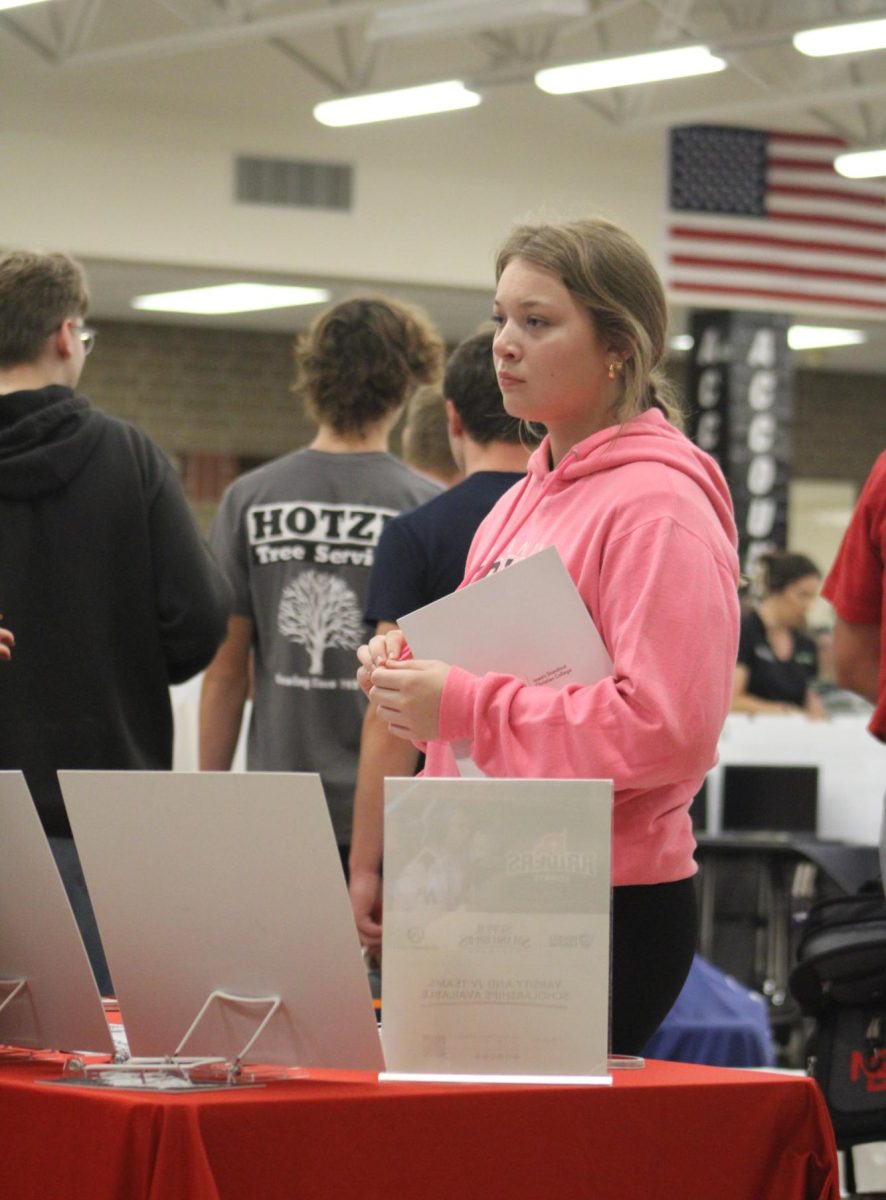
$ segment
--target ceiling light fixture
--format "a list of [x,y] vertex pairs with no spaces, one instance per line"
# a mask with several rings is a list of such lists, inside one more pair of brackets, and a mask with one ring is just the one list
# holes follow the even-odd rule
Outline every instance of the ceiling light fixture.
[[0,10],[5,10],[41,3],[47,2],[47,0],[0,0]]
[[473,107],[481,103],[481,96],[465,87],[461,81],[453,80],[379,93],[345,97],[320,103],[313,110],[314,118],[324,125],[339,127],[424,115]]
[[[801,325],[789,326],[787,338],[789,348],[796,351],[830,348],[860,344],[866,341],[866,334],[859,330],[832,327]],[[685,333],[672,335],[669,340],[669,348],[674,352],[685,352],[691,350],[695,343],[692,334]]]
[[794,47],[804,55],[816,57],[857,53],[886,48],[886,19],[873,20],[806,30],[796,33],[792,39]]
[[372,42],[425,37],[434,34],[459,34],[538,23],[556,19],[578,18],[588,14],[587,0],[422,0],[422,3],[410,3],[383,9],[371,16],[366,28],[366,40]]
[[231,314],[323,303],[330,299],[330,293],[327,289],[240,282],[137,296],[131,301],[132,308],[148,311],[212,315]]
[[787,338],[790,349],[797,351],[829,348],[860,344],[866,341],[866,334],[860,330],[845,328],[802,325],[789,326]]
[[834,158],[834,169],[842,176],[855,179],[886,176],[886,148],[873,149],[843,153]]
[[553,94],[564,94],[604,89],[719,72],[727,66],[726,61],[712,54],[706,46],[698,45],[625,57],[597,60],[540,70],[534,77],[536,85],[543,91]]

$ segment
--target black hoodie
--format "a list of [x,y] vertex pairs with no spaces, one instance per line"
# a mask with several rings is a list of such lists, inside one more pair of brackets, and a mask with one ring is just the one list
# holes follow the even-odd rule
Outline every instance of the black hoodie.
[[0,664],[0,769],[23,769],[48,834],[70,834],[55,774],[58,769],[169,769],[172,758],[172,719],[168,688],[200,671],[210,660],[225,633],[230,596],[227,585],[199,535],[171,465],[150,439],[137,428],[99,412],[65,386],[0,395],[0,614],[17,639],[11,662]]

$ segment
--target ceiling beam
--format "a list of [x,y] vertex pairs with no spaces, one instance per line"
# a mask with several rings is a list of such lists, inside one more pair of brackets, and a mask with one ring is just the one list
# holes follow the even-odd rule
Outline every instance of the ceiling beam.
[[93,28],[103,0],[79,0],[71,12],[62,45],[62,57],[67,57],[87,40]]
[[0,12],[0,29],[5,29],[45,61],[55,64],[60,63],[60,55],[56,49],[48,45],[27,30],[10,17]]
[[[93,66],[142,59],[160,59],[207,49],[212,49],[244,41],[256,41],[335,29],[341,29],[367,21],[377,12],[390,7],[390,0],[352,0],[344,3],[318,6],[287,15],[254,18],[247,13],[244,17],[223,23],[215,23],[158,38],[125,43],[72,54],[65,61],[66,67]],[[579,22],[570,23],[570,28],[594,24],[640,4],[644,0],[611,0]]]
[[279,51],[334,92],[343,93],[346,89],[345,81],[337,77],[328,69],[307,56],[296,47],[292,45],[284,38],[275,37],[269,40],[269,44]]
[[387,5],[383,0],[364,0],[330,7],[324,6],[288,15],[215,24],[163,37],[116,45],[75,54],[69,57],[64,65],[69,67],[94,66],[138,59],[160,59],[203,50],[214,49],[246,41],[258,41],[337,28],[366,20]]
[[699,119],[708,120],[793,108],[807,108],[811,111],[825,103],[864,103],[877,97],[886,95],[886,81],[849,86],[813,89],[779,93],[770,93],[753,99],[733,101],[705,107],[702,115],[698,108],[668,111],[660,109],[651,115],[625,122],[622,128],[630,130],[663,125],[686,123],[698,123]]

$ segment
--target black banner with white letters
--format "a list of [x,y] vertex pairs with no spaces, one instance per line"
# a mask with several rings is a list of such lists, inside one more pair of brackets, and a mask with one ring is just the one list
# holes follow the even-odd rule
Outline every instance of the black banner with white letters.
[[787,343],[788,316],[753,312],[710,311],[692,313],[691,330],[694,340],[688,386],[690,416],[688,433],[699,446],[717,459],[725,474],[735,505],[742,570],[750,575],[760,554],[787,546],[788,488],[792,463],[793,382],[791,357]]

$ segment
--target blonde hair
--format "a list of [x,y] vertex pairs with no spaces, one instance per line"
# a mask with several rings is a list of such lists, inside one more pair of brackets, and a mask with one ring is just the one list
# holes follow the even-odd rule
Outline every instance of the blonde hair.
[[631,235],[611,222],[596,217],[560,224],[521,225],[515,228],[500,249],[496,263],[496,282],[512,259],[521,259],[553,272],[589,314],[598,337],[615,347],[624,358],[623,389],[613,414],[622,422],[657,406],[679,430],[684,426],[684,413],[677,394],[661,368],[666,349],[667,309],[662,282],[647,254]]
[[418,471],[426,471],[440,477],[453,478],[459,475],[459,468],[453,457],[449,442],[445,400],[442,392],[436,386],[424,385],[416,390],[409,401],[401,438],[404,461]]

